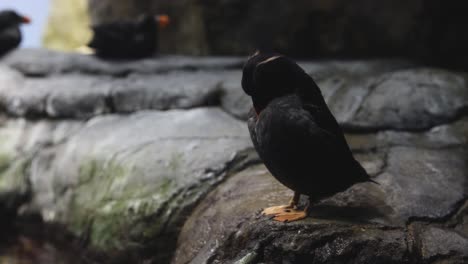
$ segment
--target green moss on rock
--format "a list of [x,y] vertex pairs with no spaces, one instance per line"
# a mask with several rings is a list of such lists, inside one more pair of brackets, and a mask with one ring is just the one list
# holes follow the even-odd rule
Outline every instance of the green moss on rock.
[[132,241],[132,237],[149,239],[160,232],[165,218],[147,222],[143,220],[154,214],[162,206],[169,197],[174,189],[173,182],[169,179],[161,179],[158,185],[148,185],[132,182],[132,175],[143,173],[129,164],[90,159],[82,162],[79,168],[79,183],[72,196],[69,212],[72,214],[67,216],[72,230],[78,235],[89,235],[91,245],[103,250],[114,249],[120,249]]
[[0,155],[0,192],[16,191],[23,192],[27,191],[28,187],[27,178],[27,169],[30,163],[30,160],[25,158],[21,159],[15,161],[13,157],[6,155]]
[[14,158],[15,157],[11,157],[13,156],[6,153],[0,153],[0,173],[1,173],[8,169],[8,168],[12,162]]

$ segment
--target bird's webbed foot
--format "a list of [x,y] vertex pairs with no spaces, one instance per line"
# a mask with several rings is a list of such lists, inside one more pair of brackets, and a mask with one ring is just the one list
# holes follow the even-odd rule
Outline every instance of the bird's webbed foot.
[[307,211],[305,210],[299,210],[297,209],[297,205],[299,201],[300,195],[299,193],[295,192],[293,197],[289,203],[288,205],[274,206],[273,207],[265,208],[262,212],[262,214],[267,215],[274,215],[273,219],[277,221],[284,222],[290,222],[299,220],[307,217]]
[[305,210],[299,210],[293,209],[291,210],[286,210],[286,212],[282,213],[280,213],[274,216],[273,219],[274,220],[281,222],[291,222],[303,219],[307,217],[307,211]]

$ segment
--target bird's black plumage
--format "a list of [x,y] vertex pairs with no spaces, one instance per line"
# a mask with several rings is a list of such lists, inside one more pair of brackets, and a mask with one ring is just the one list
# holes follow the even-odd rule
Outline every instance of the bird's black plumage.
[[21,42],[22,38],[21,33],[19,27],[22,23],[28,23],[29,19],[25,17],[20,15],[12,10],[5,10],[0,12],[0,56],[1,56],[14,49],[18,47]]
[[130,20],[117,21],[93,26],[93,37],[88,46],[94,49],[97,56],[107,58],[126,59],[141,58],[153,55],[157,51],[158,37],[158,24],[155,17],[150,15],[143,15],[136,19]]
[[338,123],[328,108],[318,87],[310,76],[303,71],[295,62],[288,58],[279,54],[258,52],[249,58],[243,69],[242,86],[245,92],[252,97],[253,108],[249,113],[248,126],[253,143],[259,155],[272,175],[283,184],[298,193],[308,195],[311,201],[316,201],[345,190],[354,184],[360,182],[370,181],[368,174],[354,158]]

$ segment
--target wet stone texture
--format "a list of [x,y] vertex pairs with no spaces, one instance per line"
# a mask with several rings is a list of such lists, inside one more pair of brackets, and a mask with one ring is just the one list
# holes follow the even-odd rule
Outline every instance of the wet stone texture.
[[[315,78],[327,102],[346,132],[346,137],[356,157],[379,185],[368,183],[356,185],[346,191],[313,205],[310,218],[289,224],[275,222],[259,214],[264,207],[287,203],[292,193],[273,178],[258,159],[252,147],[245,122],[251,102],[240,88],[241,69],[244,58],[194,57],[167,56],[136,61],[102,61],[89,56],[40,50],[17,50],[1,60],[0,65],[0,207],[2,227],[14,226],[19,235],[1,242],[0,260],[19,258],[14,252],[26,252],[37,259],[60,263],[63,240],[49,238],[50,234],[67,233],[77,242],[70,254],[90,253],[82,262],[99,263],[438,263],[468,263],[468,86],[465,73],[422,67],[412,63],[392,60],[300,62],[304,69]],[[50,230],[50,226],[59,226],[62,231],[44,232],[39,238],[23,230],[18,222],[31,224],[31,218],[39,230]]]

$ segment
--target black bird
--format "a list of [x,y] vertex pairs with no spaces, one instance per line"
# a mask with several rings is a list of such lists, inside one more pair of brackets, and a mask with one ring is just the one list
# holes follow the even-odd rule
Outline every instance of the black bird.
[[[257,52],[248,59],[243,69],[242,84],[243,89],[252,99],[253,107],[249,114],[248,126],[253,143],[260,157],[273,176],[284,185],[294,191],[294,195],[288,205],[266,208],[263,213],[269,215],[275,215],[274,219],[282,222],[298,220],[306,217],[310,204],[343,191],[356,183],[371,181],[369,176],[363,168],[354,158],[338,123],[328,108],[318,87],[312,78],[307,74],[292,60],[282,55],[274,53]],[[309,196],[309,205],[302,211],[296,209],[301,194]]]
[[104,24],[96,25],[92,27],[94,33],[93,37],[88,46],[94,50],[97,56],[105,58],[126,59],[135,59],[147,57],[152,55],[157,51],[158,35],[159,30],[166,27],[169,23],[169,17],[166,15],[143,15],[133,20],[116,21]]
[[19,27],[21,24],[25,24],[30,23],[30,19],[28,17],[19,15],[19,14],[12,10],[4,10],[0,12],[0,56],[1,56],[14,49],[18,47],[22,39],[21,33]]

